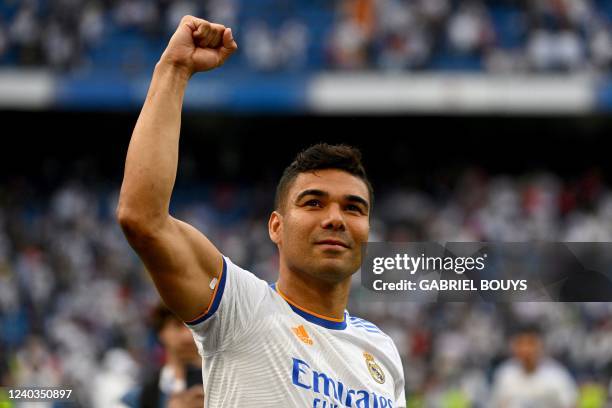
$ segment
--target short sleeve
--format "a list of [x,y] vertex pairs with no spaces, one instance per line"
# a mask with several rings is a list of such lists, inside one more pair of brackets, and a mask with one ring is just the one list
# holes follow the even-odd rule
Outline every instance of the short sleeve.
[[400,408],[406,408],[407,404],[404,387],[403,383],[405,382],[402,379],[402,388],[399,393],[399,396],[396,401],[395,407]]
[[202,315],[195,319],[185,323],[191,329],[199,351],[202,356],[210,355],[227,348],[249,330],[255,319],[269,290],[268,284],[251,273],[237,266],[224,256],[222,271],[215,288],[211,302],[208,308]]
[[395,393],[396,399],[394,407],[399,408],[405,408],[407,404],[405,393],[405,381],[402,361],[398,350],[396,346],[393,341],[389,337],[389,341],[390,341],[393,348],[395,357],[397,361],[398,367],[398,377],[395,383]]

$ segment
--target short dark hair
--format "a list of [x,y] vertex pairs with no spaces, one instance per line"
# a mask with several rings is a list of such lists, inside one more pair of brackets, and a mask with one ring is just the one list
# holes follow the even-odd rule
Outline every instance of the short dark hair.
[[162,302],[158,302],[155,306],[151,312],[150,319],[150,325],[154,330],[156,334],[159,334],[165,326],[167,322],[171,321],[175,321],[180,322],[180,319],[168,308]]
[[524,335],[532,335],[538,337],[543,337],[544,331],[541,325],[535,322],[518,322],[510,327],[509,334],[512,338]]
[[366,184],[369,195],[370,209],[373,205],[374,196],[372,186],[367,176],[361,160],[361,152],[355,147],[343,144],[333,145],[325,143],[318,143],[307,148],[299,153],[291,164],[285,169],[276,189],[274,205],[276,210],[280,210],[284,202],[286,196],[292,184],[300,173],[312,172],[317,170],[334,169],[342,170],[359,178]]

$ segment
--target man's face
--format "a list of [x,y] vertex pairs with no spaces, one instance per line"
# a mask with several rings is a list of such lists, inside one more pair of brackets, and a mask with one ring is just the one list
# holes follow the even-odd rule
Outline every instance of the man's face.
[[278,245],[282,260],[290,270],[331,282],[339,282],[350,276],[359,268],[361,261],[361,244],[367,242],[369,230],[369,195],[367,186],[363,180],[344,171],[335,168],[299,174],[291,186],[286,196],[280,213],[275,211],[270,218],[269,229],[272,240]]
[[185,364],[200,360],[197,350],[194,340],[188,328],[178,320],[170,317],[164,324],[159,333],[160,340],[167,352],[180,361]]
[[528,371],[532,371],[537,365],[543,350],[543,346],[542,341],[539,335],[530,333],[523,333],[525,334],[520,334],[514,337],[511,344],[512,352],[515,358],[520,361],[524,368]]

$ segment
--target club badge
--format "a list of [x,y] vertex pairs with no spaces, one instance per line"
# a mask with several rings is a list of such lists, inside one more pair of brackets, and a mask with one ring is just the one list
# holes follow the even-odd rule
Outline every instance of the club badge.
[[385,383],[385,375],[381,367],[374,361],[374,357],[368,352],[363,353],[365,360],[366,364],[370,374],[375,381],[381,384]]

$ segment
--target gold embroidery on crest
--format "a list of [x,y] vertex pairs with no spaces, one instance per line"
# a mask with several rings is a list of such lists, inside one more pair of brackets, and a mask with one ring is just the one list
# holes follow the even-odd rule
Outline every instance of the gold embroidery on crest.
[[370,374],[375,381],[381,384],[385,383],[385,375],[381,367],[374,361],[374,357],[368,352],[363,353],[365,360],[366,364]]

